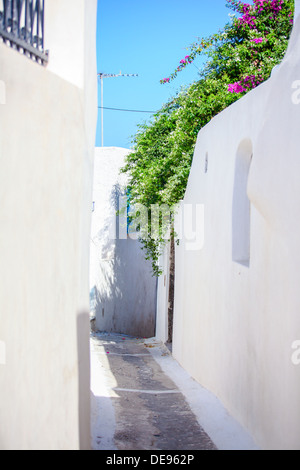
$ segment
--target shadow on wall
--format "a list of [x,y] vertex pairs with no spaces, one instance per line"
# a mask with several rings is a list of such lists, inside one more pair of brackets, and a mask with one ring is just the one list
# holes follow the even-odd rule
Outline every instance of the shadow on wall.
[[96,318],[95,325],[96,330],[121,333],[135,336],[152,337],[155,333],[156,303],[156,278],[152,276],[151,262],[146,261],[139,241],[130,238],[120,239],[116,236],[112,237],[112,234],[119,235],[119,219],[115,214],[119,207],[118,202],[123,193],[119,185],[115,185],[111,191],[110,202],[113,212],[106,220],[104,225],[97,235],[99,259],[97,263],[95,284],[91,290],[92,307]]
[[77,321],[77,344],[78,366],[78,385],[79,401],[78,399],[79,428],[80,450],[90,450],[90,351],[89,346],[90,324],[89,312],[82,312],[78,314]]
[[118,222],[116,215],[119,205],[119,199],[123,194],[122,188],[119,184],[115,184],[112,189],[109,199],[109,204],[110,210],[108,211],[101,228],[97,233],[95,237],[93,237],[92,241],[99,250],[99,259],[113,259],[115,250],[115,243],[117,235],[119,231]]

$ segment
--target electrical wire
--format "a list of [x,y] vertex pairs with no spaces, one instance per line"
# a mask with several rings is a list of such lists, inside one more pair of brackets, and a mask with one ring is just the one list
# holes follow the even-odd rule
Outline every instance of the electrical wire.
[[115,111],[132,112],[141,113],[148,113],[153,114],[157,112],[157,111],[138,110],[124,109],[114,108],[98,106],[98,109],[112,110]]

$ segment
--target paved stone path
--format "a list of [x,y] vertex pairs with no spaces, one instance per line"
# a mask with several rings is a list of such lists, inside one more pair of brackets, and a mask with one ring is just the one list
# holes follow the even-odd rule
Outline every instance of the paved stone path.
[[[94,447],[104,450],[109,438],[104,433],[112,433],[113,448],[117,450],[216,450],[215,446],[209,437],[201,427],[182,394],[170,378],[162,370],[148,350],[153,345],[144,339],[112,334],[98,334],[92,334],[91,339],[94,357],[96,361],[92,367],[98,367],[106,377],[106,391],[102,409],[104,416],[111,408],[111,417],[106,416],[106,429],[99,430]],[[163,350],[162,354],[168,354],[167,350]],[[114,417],[113,431],[111,422]],[[101,415],[97,419],[101,421]]]

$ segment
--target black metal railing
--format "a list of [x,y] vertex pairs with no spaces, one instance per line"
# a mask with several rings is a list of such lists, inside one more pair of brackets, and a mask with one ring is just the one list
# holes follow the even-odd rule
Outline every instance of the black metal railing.
[[27,56],[43,65],[48,62],[48,51],[44,51],[44,0],[0,0],[0,37],[5,43],[18,50]]

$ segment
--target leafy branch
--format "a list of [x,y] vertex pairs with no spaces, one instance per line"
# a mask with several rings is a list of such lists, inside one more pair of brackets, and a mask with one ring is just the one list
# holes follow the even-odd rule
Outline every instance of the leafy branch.
[[[207,61],[200,74],[198,80],[179,92],[155,114],[151,121],[140,126],[133,140],[133,152],[128,155],[126,165],[121,171],[128,174],[131,199],[131,204],[142,204],[150,209],[152,204],[166,204],[173,208],[184,196],[187,184],[198,132],[216,115],[237,100],[269,78],[273,68],[282,60],[286,50],[293,23],[294,0],[253,0],[252,5],[236,0],[226,0],[227,6],[235,12],[230,21],[222,30],[208,38],[201,39],[190,46],[189,52],[170,76],[161,80],[162,84],[169,84],[186,67],[193,62],[198,55],[207,55]],[[158,263],[164,244],[164,236],[153,238],[141,234],[141,240],[146,258],[152,261],[154,276],[161,273]]]

